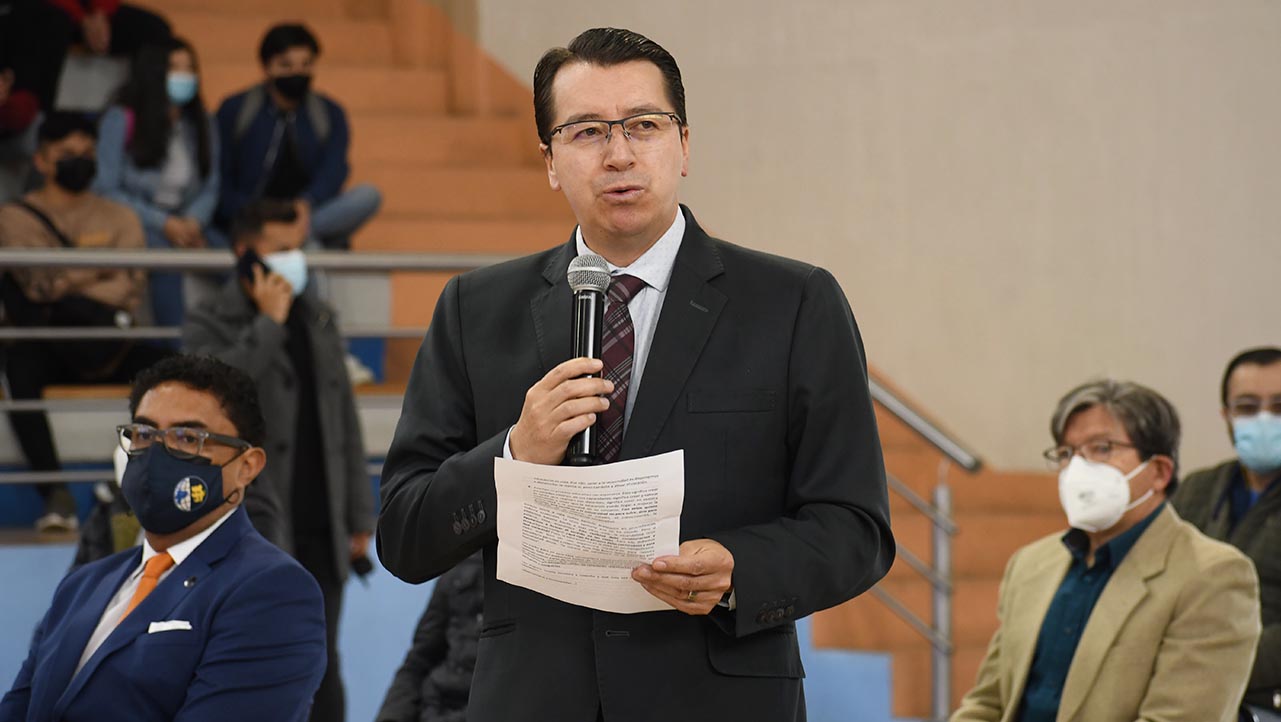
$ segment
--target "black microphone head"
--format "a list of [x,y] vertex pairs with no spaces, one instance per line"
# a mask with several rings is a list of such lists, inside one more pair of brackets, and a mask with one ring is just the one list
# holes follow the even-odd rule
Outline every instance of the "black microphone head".
[[587,253],[578,256],[571,260],[567,273],[567,279],[572,290],[576,293],[582,291],[595,291],[603,294],[607,291],[611,278],[606,260],[597,254]]

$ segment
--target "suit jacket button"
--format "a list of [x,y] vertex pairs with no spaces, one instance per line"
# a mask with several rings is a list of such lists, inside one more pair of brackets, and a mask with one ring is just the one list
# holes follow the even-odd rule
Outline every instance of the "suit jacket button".
[[462,531],[463,531],[461,522],[455,520],[452,525],[453,533],[456,535],[461,535]]
[[795,609],[794,605],[788,605],[786,608],[785,613],[787,617],[792,617],[795,613]]
[[766,612],[762,611],[756,616],[756,620],[758,624],[766,624],[768,620]]
[[486,517],[486,512],[482,509],[477,512],[476,517],[478,524],[484,524]]

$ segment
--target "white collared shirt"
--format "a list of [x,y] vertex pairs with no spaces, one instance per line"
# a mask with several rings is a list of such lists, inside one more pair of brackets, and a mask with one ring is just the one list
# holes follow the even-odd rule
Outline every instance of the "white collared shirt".
[[[139,585],[147,561],[160,553],[152,548],[144,535],[142,546],[142,557],[139,565],[126,579],[106,607],[82,654],[76,669],[77,674],[116,628],[120,621],[124,611]],[[186,540],[173,545],[167,550],[174,561],[173,565],[162,574],[158,583],[162,581],[190,555],[202,543],[235,512],[238,506],[233,506],[208,528]]]
[[[659,316],[667,291],[675,261],[686,227],[686,220],[678,206],[674,221],[665,233],[643,254],[627,267],[619,267],[607,262],[611,276],[626,274],[639,278],[647,284],[630,299],[628,306],[634,329],[633,365],[624,412],[624,433],[630,420]],[[593,252],[585,240],[580,226],[575,231],[575,241],[578,255]],[[504,443],[503,458],[513,459],[510,447],[510,427]]]
[[[640,386],[657,323],[686,226],[683,214],[678,207],[673,224],[647,251],[625,268],[608,263],[611,276],[626,274],[642,279],[646,285],[629,300],[628,309],[634,328],[633,366],[628,386],[624,415],[624,434],[628,424]],[[575,232],[578,255],[593,252],[583,236],[581,226]]]

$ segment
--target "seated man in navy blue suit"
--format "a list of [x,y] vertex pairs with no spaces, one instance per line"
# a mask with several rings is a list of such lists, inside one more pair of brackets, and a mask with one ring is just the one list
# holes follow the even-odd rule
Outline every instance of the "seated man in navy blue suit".
[[12,688],[0,702],[0,722],[48,720],[111,722],[222,720],[278,722],[305,719],[326,664],[322,594],[309,572],[254,531],[241,505],[246,487],[265,466],[264,423],[252,380],[242,372],[210,358],[177,355],[140,373],[130,397],[132,423],[118,427],[119,441],[129,456],[121,488],[145,532],[144,544],[75,569],[59,586]]

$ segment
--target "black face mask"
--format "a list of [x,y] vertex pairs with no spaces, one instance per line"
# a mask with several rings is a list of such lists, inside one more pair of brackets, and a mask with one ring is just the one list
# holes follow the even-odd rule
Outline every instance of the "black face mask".
[[73,156],[56,161],[54,179],[58,186],[71,193],[80,193],[88,189],[96,173],[96,159],[92,156]]
[[311,74],[293,74],[291,75],[275,76],[271,80],[277,91],[287,99],[298,102],[309,92],[312,79]]

